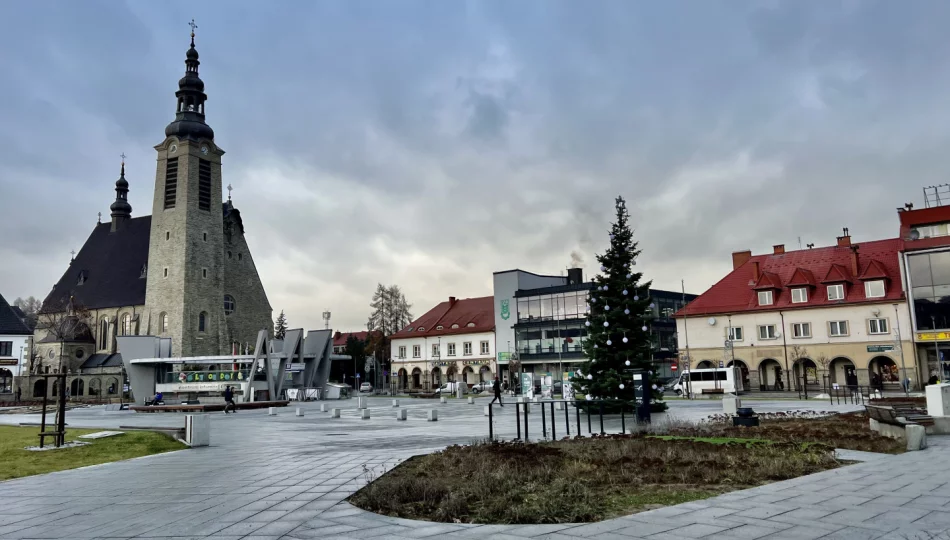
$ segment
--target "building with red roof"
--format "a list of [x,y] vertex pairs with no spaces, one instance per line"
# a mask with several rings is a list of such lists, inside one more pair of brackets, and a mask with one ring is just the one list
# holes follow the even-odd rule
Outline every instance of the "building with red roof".
[[[371,333],[369,331],[349,332],[344,332],[336,331],[333,336],[333,352],[336,354],[344,354],[346,343],[350,337],[354,337],[359,340],[364,342],[364,343],[369,341]],[[381,333],[376,330],[375,335],[381,335]]]
[[683,368],[739,367],[746,390],[775,390],[827,385],[867,385],[878,380],[896,385],[906,376],[919,384],[921,371],[915,361],[912,325],[903,286],[901,256],[903,244],[900,238],[854,242],[846,228],[834,245],[787,251],[784,245],[774,245],[772,253],[753,255],[750,250],[732,253],[733,270],[676,314]]
[[392,370],[397,374],[397,385],[399,389],[428,390],[437,388],[446,382],[464,382],[470,386],[478,382],[492,381],[498,369],[495,362],[493,296],[459,299],[452,297],[434,307],[390,337],[391,343]]

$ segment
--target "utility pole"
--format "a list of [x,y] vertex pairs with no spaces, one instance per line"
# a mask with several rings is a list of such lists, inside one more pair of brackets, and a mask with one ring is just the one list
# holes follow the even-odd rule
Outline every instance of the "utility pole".
[[[685,371],[690,374],[687,378],[687,389],[688,399],[692,399],[691,378],[690,368],[691,358],[689,351],[688,334],[688,316],[684,316],[684,332],[686,352],[686,357],[687,363]],[[682,300],[685,308],[686,303],[685,294],[685,280],[681,280]]]
[[[901,382],[905,390],[905,395],[907,395],[909,391],[909,384],[905,384],[907,377],[906,367],[901,335],[899,319],[898,306],[897,304],[893,304],[895,315],[895,327],[896,333],[895,335],[896,341],[895,345],[900,352],[901,364],[903,374]],[[918,374],[918,380],[920,377]]]

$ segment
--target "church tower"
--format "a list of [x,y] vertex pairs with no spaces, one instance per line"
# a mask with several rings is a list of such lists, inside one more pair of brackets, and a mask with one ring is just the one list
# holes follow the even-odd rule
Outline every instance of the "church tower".
[[222,197],[221,156],[225,153],[214,143],[214,131],[205,121],[205,104],[207,96],[198,73],[199,56],[195,46],[195,26],[192,20],[191,44],[186,54],[184,75],[178,82],[175,118],[166,128],[164,141],[156,147],[157,163],[148,257],[145,307],[149,335],[171,338],[173,356],[217,355],[229,352],[223,300],[223,280],[224,235]]

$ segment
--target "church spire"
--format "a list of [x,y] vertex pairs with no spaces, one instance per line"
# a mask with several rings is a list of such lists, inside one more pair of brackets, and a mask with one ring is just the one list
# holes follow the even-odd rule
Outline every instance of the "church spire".
[[111,231],[115,233],[131,216],[132,207],[127,200],[129,185],[125,177],[125,164],[124,162],[125,156],[123,152],[120,176],[115,185],[116,197],[115,202],[110,206],[112,219]]
[[204,84],[198,75],[199,55],[195,47],[195,31],[197,27],[193,19],[189,24],[191,28],[191,42],[185,58],[186,70],[184,76],[179,81],[179,89],[176,93],[177,101],[175,119],[167,126],[165,131],[166,137],[175,136],[184,139],[198,140],[203,139],[213,140],[214,134],[212,128],[205,123],[205,103],[207,96],[204,92]]

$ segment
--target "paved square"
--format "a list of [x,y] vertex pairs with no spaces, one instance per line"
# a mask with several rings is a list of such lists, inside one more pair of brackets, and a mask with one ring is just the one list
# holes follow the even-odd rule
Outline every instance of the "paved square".
[[[342,417],[334,420],[315,403],[294,404],[305,409],[305,417],[295,417],[293,408],[280,409],[277,417],[268,417],[265,411],[242,411],[237,415],[213,414],[211,446],[0,483],[4,501],[0,514],[0,538],[13,540],[68,538],[260,539],[361,538],[709,538],[766,539],[938,537],[950,531],[950,521],[944,510],[950,502],[950,481],[933,475],[933,466],[950,458],[950,439],[933,437],[926,451],[886,457],[806,477],[599,523],[543,526],[493,526],[423,522],[378,516],[353,507],[343,500],[378,475],[411,456],[488,438],[488,419],[483,415],[484,399],[473,405],[455,399],[444,405],[429,400],[401,399],[409,420],[397,422],[390,399],[370,398],[371,420],[361,420],[354,400],[340,402]],[[72,410],[67,416],[69,427],[116,429],[120,426],[182,426],[182,414],[144,415],[98,408]],[[670,416],[698,420],[719,412],[718,401],[672,402]],[[845,410],[822,402],[753,401],[756,411]],[[495,408],[494,435],[509,440],[516,435],[514,407]],[[577,415],[555,410],[557,437],[576,434]],[[529,434],[533,440],[550,428],[550,409],[546,410],[543,427],[539,406],[529,416]],[[0,415],[0,424],[36,420],[30,415]],[[439,409],[439,422],[426,422],[426,410]],[[608,431],[619,431],[619,419],[606,422]],[[581,415],[581,428],[587,433],[586,417]],[[599,432],[599,419],[591,424]]]

